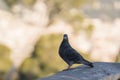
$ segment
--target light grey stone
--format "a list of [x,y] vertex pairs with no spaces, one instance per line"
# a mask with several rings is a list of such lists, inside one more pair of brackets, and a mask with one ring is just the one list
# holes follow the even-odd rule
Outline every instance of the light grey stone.
[[[118,75],[120,73],[120,63],[114,63],[100,62],[95,62],[94,64],[94,68],[89,68],[91,67],[85,66],[85,65],[74,68],[71,68],[73,69],[67,71],[63,71],[56,73],[56,74],[45,78],[39,79],[37,80],[104,80],[102,79],[107,80],[119,80],[117,79],[120,78],[120,76],[118,77],[118,76],[115,78],[116,77],[107,78],[112,75],[113,77],[113,75]],[[110,78],[114,78],[115,79],[112,79]]]

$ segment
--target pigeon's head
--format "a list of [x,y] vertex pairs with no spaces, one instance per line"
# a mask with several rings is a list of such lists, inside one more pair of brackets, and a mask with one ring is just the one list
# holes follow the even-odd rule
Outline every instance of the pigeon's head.
[[68,40],[68,35],[66,34],[64,34],[63,38],[64,40]]

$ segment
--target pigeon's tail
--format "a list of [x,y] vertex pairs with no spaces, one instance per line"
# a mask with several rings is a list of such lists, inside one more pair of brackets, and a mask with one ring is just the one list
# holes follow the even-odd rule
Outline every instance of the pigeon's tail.
[[89,65],[87,66],[94,67],[93,65],[94,64],[86,60],[82,60],[82,64]]

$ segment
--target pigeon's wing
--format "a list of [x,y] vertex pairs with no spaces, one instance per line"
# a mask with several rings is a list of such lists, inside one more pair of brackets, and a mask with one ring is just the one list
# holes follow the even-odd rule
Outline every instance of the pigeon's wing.
[[65,52],[66,54],[65,55],[66,57],[69,61],[73,61],[75,63],[79,63],[83,58],[77,51],[72,48],[67,48]]

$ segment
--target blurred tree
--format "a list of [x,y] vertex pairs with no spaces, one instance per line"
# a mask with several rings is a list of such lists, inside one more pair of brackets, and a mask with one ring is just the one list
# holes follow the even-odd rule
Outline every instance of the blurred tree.
[[[33,80],[39,77],[44,77],[44,76],[58,71],[59,69],[60,71],[61,66],[55,64],[57,63],[61,60],[57,60],[59,59],[58,52],[59,42],[61,41],[59,41],[62,36],[59,34],[50,34],[52,35],[48,35],[42,36],[36,44],[35,49],[30,58],[26,59],[24,63],[22,65],[19,71],[20,76],[20,80]],[[63,65],[64,67],[64,64]]]
[[[80,12],[80,7],[85,3],[91,1],[89,0],[44,0],[46,3],[48,7],[49,15],[49,16],[51,20],[49,21],[53,21],[53,19],[58,18],[62,19],[68,22],[72,25],[73,28],[75,33],[76,33],[82,29],[83,31],[82,27],[83,27],[81,23],[83,23],[84,19],[84,15]],[[90,28],[89,31],[90,33]]]
[[9,57],[10,53],[10,49],[4,45],[0,44],[0,80],[4,80],[7,72],[9,69],[11,65],[11,63]]
[[[25,61],[21,66],[19,70],[20,78],[20,80],[33,80],[39,76],[39,77],[43,77],[44,76],[58,71],[65,67],[64,63],[61,63],[61,61],[58,55],[58,49],[60,42],[59,40],[61,40],[62,36],[61,34],[55,34],[57,35],[50,34],[52,35],[46,35],[42,36],[36,44],[35,49],[31,57],[25,60]],[[83,14],[80,11],[80,6],[89,0],[43,0],[46,4],[48,7],[49,16],[50,20],[51,21],[57,18],[62,19],[68,22],[72,25],[73,25],[74,32],[77,32],[81,30],[81,29],[89,33],[93,30],[93,26],[91,25],[90,25],[86,28],[82,28],[84,27],[80,24],[83,22],[84,18]],[[10,7],[14,5],[15,4],[22,4],[22,6],[31,6],[38,0],[5,0],[5,1]],[[58,63],[57,65],[55,64]],[[52,65],[51,63],[52,61]],[[32,7],[31,8],[32,10]]]
[[120,46],[119,49],[118,56],[116,58],[116,62],[120,62]]
[[[84,15],[80,12],[80,7],[85,3],[91,1],[89,0],[43,0],[46,4],[48,6],[48,10],[49,14],[50,22],[57,18],[63,19],[64,20],[68,22],[72,25],[73,28],[75,33],[76,33],[80,30],[82,29],[83,31],[82,27],[84,27],[79,23],[83,23],[84,19]],[[38,0],[5,0],[6,3],[10,6],[11,6],[17,3],[22,3],[24,7],[25,6],[31,6]],[[32,10],[32,7],[31,8]]]
[[11,7],[12,6],[15,4],[23,4],[25,6],[31,6],[37,1],[35,0],[5,0],[6,4]]
[[16,4],[17,0],[5,0],[6,4],[11,7],[12,5]]
[[35,0],[18,0],[20,1],[26,6],[31,6],[37,1]]

